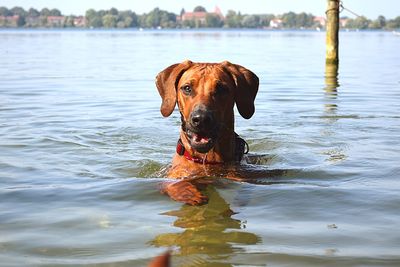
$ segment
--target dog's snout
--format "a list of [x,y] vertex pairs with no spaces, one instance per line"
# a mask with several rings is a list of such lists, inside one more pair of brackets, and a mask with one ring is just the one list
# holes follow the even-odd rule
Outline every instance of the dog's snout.
[[200,107],[196,108],[195,108],[191,114],[190,118],[190,122],[192,126],[202,130],[206,130],[212,128],[212,127],[214,123],[214,118],[212,112],[211,112],[205,108]]

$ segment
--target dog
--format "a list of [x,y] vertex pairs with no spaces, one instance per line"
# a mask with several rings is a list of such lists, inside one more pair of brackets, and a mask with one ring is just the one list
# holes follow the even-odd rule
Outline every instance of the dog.
[[174,64],[166,68],[156,76],[156,86],[162,99],[160,111],[164,117],[170,116],[177,105],[181,116],[181,130],[172,164],[166,176],[170,178],[182,178],[177,182],[164,183],[161,190],[173,199],[192,205],[207,203],[207,197],[202,194],[199,189],[199,178],[222,174],[234,177],[231,172],[234,165],[240,163],[244,154],[248,152],[248,144],[234,132],[234,106],[236,105],[240,115],[246,119],[251,118],[255,111],[254,102],[258,91],[259,83],[258,77],[251,71],[242,66],[225,61],[220,63],[197,63],[187,60],[181,63]]

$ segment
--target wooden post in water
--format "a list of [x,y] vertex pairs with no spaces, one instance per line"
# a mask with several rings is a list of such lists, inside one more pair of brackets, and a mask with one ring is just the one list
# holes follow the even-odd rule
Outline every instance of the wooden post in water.
[[326,30],[326,64],[339,64],[339,50],[338,52],[339,45],[339,9],[340,3],[339,5],[340,0],[328,0],[328,5],[326,13],[327,17]]

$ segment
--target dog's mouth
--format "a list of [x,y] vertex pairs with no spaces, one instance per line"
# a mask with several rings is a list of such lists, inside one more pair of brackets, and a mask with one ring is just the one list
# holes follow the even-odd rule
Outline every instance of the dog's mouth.
[[185,132],[191,146],[193,148],[197,151],[201,153],[207,153],[214,146],[216,138],[216,134],[212,133],[213,132],[208,133],[196,132],[189,129],[188,128]]

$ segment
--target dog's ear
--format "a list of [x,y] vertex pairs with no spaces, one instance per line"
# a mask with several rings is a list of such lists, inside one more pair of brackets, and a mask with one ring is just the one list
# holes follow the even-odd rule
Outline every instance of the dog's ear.
[[179,80],[185,71],[193,64],[188,60],[181,63],[171,65],[159,73],[156,77],[156,85],[160,95],[162,99],[162,102],[160,110],[164,117],[168,117],[173,111],[175,107],[176,101],[176,93],[177,87]]
[[254,102],[256,95],[258,91],[259,83],[259,79],[254,73],[247,69],[239,65],[233,64],[227,61],[221,63],[232,76],[235,82],[236,87],[235,92],[235,99],[236,105],[240,114],[243,118],[247,119],[251,118],[255,111]]

